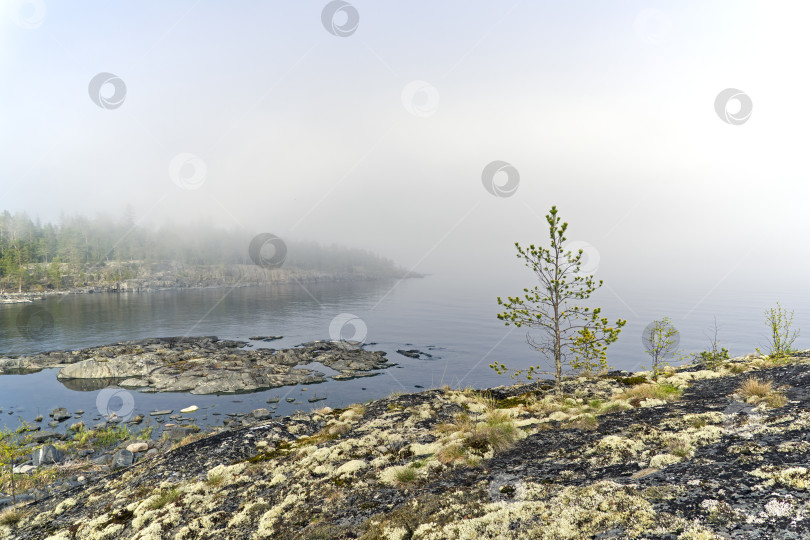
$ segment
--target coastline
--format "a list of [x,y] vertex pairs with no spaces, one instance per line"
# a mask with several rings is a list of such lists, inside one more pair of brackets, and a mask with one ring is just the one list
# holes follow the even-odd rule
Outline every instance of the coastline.
[[266,270],[254,265],[202,266],[192,266],[177,264],[170,264],[168,269],[133,278],[116,281],[105,281],[99,284],[75,286],[59,289],[45,289],[37,291],[10,292],[6,291],[0,292],[0,305],[5,304],[31,303],[53,296],[102,293],[147,293],[172,290],[234,288],[263,285],[329,282],[342,282],[421,278],[426,275],[407,271],[385,272],[328,272],[311,270],[289,269]]
[[[335,410],[323,408],[268,421],[251,419],[207,436],[197,435],[137,460],[134,465],[110,471],[82,470],[84,482],[20,507],[13,525],[0,525],[0,538],[199,538],[218,537],[443,539],[448,538],[682,538],[798,538],[810,534],[810,473],[805,465],[810,446],[810,392],[804,383],[810,375],[810,350],[778,363],[757,354],[734,358],[711,367],[698,362],[667,371],[654,386],[648,373],[612,372],[606,376],[566,378],[559,397],[545,380],[478,391],[444,388],[399,395]],[[751,377],[772,382],[775,400],[747,398],[739,388]],[[661,395],[643,393],[663,385],[673,390]]]

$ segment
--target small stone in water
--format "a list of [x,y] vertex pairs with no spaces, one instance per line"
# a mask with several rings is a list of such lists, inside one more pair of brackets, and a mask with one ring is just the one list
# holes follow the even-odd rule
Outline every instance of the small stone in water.
[[181,413],[190,413],[198,410],[198,407],[195,405],[193,405],[180,410]]

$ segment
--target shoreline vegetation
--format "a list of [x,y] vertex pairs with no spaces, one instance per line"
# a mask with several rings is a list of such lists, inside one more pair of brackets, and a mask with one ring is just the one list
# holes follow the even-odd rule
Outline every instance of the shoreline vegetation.
[[7,211],[0,214],[0,303],[26,302],[49,295],[102,292],[143,292],[181,288],[226,287],[279,283],[381,279],[400,279],[424,275],[403,269],[390,260],[366,250],[301,241],[288,242],[268,233],[252,236],[242,231],[219,229],[203,223],[192,226],[168,225],[157,228],[136,226],[131,210],[118,219],[102,216],[92,219],[81,217],[63,217],[58,225],[36,222],[23,213],[12,215]]
[[[635,538],[691,540],[721,538],[801,538],[810,534],[810,469],[810,393],[805,382],[810,375],[810,349],[775,358],[757,353],[710,363],[697,358],[688,365],[634,373],[620,371],[562,378],[559,389],[546,380],[482,390],[438,388],[411,394],[399,394],[342,409],[322,408],[270,420],[259,410],[205,435],[183,427],[156,441],[116,424],[71,427],[65,439],[42,436],[17,455],[17,506],[0,496],[0,539],[146,538],[419,539],[506,538]],[[10,493],[9,474],[3,468],[0,491]]]
[[[0,291],[0,304],[30,303],[51,296],[102,293],[144,293],[172,290],[212,288],[232,288],[265,285],[384,280],[394,279],[422,278],[426,275],[395,268],[389,270],[367,271],[362,268],[344,272],[338,271],[306,270],[291,268],[268,270],[252,265],[230,265],[194,266],[177,263],[152,263],[148,268],[141,261],[130,261],[126,263],[108,263],[101,269],[89,267],[75,273],[84,277],[73,286],[73,274],[65,272],[62,277],[71,285],[59,289],[42,287],[29,291]],[[119,267],[127,269],[118,272]],[[132,277],[118,278],[123,275]]]

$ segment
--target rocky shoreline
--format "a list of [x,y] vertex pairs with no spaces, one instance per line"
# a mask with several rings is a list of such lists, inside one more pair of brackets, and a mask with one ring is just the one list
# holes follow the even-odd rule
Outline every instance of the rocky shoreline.
[[97,283],[86,285],[70,283],[64,288],[17,292],[0,291],[0,304],[30,303],[52,296],[101,293],[147,293],[170,290],[204,288],[231,288],[275,284],[362,281],[390,279],[421,278],[423,274],[408,271],[385,273],[361,272],[327,272],[311,270],[283,269],[267,270],[254,265],[231,265],[224,267],[194,267],[175,263],[167,265],[164,269],[149,272],[135,278]]
[[810,533],[810,351],[778,363],[754,354],[713,365],[695,364],[670,370],[654,383],[649,373],[612,372],[606,376],[566,379],[559,395],[545,382],[496,388],[486,391],[437,389],[391,397],[338,410],[328,408],[190,437],[153,452],[151,447],[129,467],[97,466],[81,459],[62,466],[81,469],[83,481],[24,505],[0,515],[0,539],[145,538],[381,538],[398,539],[499,538],[642,538],[657,539],[762,538],[806,538]]
[[327,380],[327,374],[300,366],[315,362],[339,372],[328,378],[342,380],[377,375],[379,370],[393,366],[382,351],[366,351],[360,343],[341,341],[313,341],[297,347],[279,350],[268,348],[249,349],[247,341],[219,340],[216,336],[152,338],[72,351],[55,351],[29,355],[0,357],[0,375],[33,373],[46,368],[59,368],[57,378],[67,385],[84,389],[100,389],[114,384],[143,392],[188,392],[192,394],[215,394],[249,392],[289,385],[322,383]]

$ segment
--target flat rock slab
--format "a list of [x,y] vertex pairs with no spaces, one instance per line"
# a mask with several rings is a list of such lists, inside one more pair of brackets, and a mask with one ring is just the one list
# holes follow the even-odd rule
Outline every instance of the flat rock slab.
[[151,416],[155,416],[168,415],[172,414],[173,410],[161,410],[157,411],[154,411],[150,413]]
[[52,430],[44,430],[35,432],[30,435],[31,440],[35,443],[41,443],[48,440],[56,438],[57,439],[64,439],[65,436]]
[[23,357],[0,357],[0,373],[32,373],[48,367],[60,367],[57,378],[68,386],[103,387],[114,384],[147,392],[189,392],[193,394],[213,394],[246,392],[296,384],[312,384],[326,381],[326,375],[303,366],[315,362],[339,372],[333,379],[338,380],[374,375],[374,371],[391,366],[383,351],[365,351],[362,344],[342,341],[312,341],[290,349],[248,349],[245,341],[219,340],[216,336],[153,338],[73,351],[44,353]]

